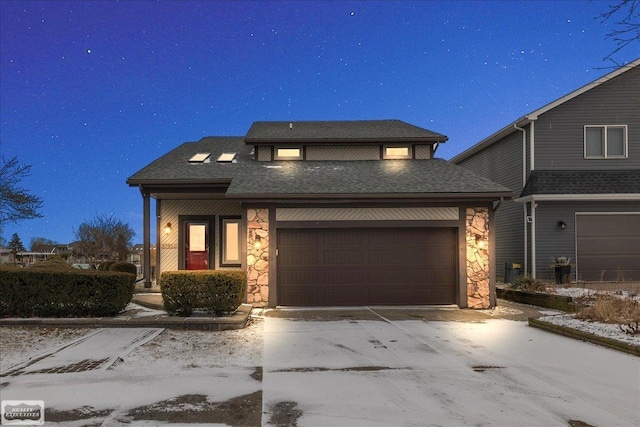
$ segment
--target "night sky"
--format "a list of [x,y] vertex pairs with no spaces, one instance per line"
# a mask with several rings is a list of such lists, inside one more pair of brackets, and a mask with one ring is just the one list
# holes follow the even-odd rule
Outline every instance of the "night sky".
[[[74,231],[84,221],[100,215],[115,215],[136,230],[135,242],[142,242],[142,199],[138,190],[125,185],[127,177],[183,142],[218,135],[244,135],[254,120],[330,120],[397,119],[447,135],[450,141],[440,146],[437,155],[447,159],[520,117],[612,71],[613,63],[602,59],[616,48],[614,41],[605,38],[614,21],[603,23],[597,17],[608,9],[608,1],[493,1],[364,2],[150,1],[0,1],[1,94],[0,154],[6,161],[17,155],[21,163],[32,165],[32,175],[21,183],[44,200],[43,217],[5,226],[1,236],[7,240],[16,231],[27,248],[32,237],[44,237],[64,244],[75,240]],[[622,65],[640,56],[638,43],[613,56]]]

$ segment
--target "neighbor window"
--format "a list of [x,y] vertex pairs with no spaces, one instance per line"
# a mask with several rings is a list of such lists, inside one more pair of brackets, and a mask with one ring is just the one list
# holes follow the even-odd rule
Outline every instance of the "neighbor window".
[[585,141],[584,154],[585,158],[627,158],[627,125],[606,125],[604,126],[585,126],[584,141]]
[[293,148],[276,148],[275,160],[298,160],[302,159],[302,149],[298,147]]
[[222,239],[221,246],[221,266],[241,266],[241,218],[221,218],[221,235]]
[[408,159],[412,158],[410,146],[384,146],[384,154],[383,159]]

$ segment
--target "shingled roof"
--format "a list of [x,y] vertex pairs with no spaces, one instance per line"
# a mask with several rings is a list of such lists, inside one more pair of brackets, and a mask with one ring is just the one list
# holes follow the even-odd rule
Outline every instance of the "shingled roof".
[[[230,183],[242,163],[253,162],[252,147],[245,145],[243,137],[206,137],[197,142],[186,142],[153,162],[131,176],[126,182],[130,185],[161,184],[200,183]],[[226,152],[237,152],[236,163],[216,163],[217,156]],[[189,159],[197,153],[210,153],[210,163],[189,163]]]
[[264,162],[243,168],[241,179],[234,179],[226,192],[228,197],[251,198],[259,198],[319,196],[338,197],[363,196],[382,196],[391,198],[414,197],[475,197],[488,194],[509,197],[513,194],[509,189],[477,175],[464,168],[452,164],[442,159],[425,160],[344,161]]
[[271,144],[279,142],[330,143],[339,143],[350,144],[362,142],[384,141],[395,142],[445,142],[448,138],[444,135],[397,120],[362,120],[357,121],[258,121],[253,123],[245,138],[246,144]]
[[[418,160],[342,161],[282,161],[260,162],[254,159],[253,146],[247,146],[242,137],[208,137],[196,142],[184,143],[131,176],[127,181],[130,186],[163,186],[186,185],[194,187],[209,185],[228,186],[225,196],[243,199],[286,197],[298,198],[303,197],[377,197],[400,198],[404,197],[475,198],[488,198],[511,197],[512,191],[466,169],[440,159]],[[236,160],[232,163],[216,163],[216,157],[224,152],[237,152]],[[189,159],[196,153],[211,153],[209,163],[189,163]]]
[[529,177],[520,197],[535,195],[576,195],[599,194],[640,194],[640,170],[569,170],[565,171],[551,170],[534,170]]

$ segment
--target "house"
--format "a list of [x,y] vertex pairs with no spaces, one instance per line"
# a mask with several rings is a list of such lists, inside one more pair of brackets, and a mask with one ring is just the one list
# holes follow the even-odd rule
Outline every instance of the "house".
[[[163,271],[190,269],[243,269],[248,274],[247,302],[256,306],[317,306],[393,304],[456,304],[461,307],[485,308],[495,304],[495,272],[488,267],[493,263],[493,222],[495,206],[512,195],[512,190],[434,156],[438,145],[447,141],[446,136],[395,119],[364,121],[331,121],[255,122],[244,137],[206,137],[197,142],[184,143],[131,176],[126,182],[142,191],[145,253],[150,247],[150,198],[155,199],[158,222],[156,230],[158,278]],[[150,266],[145,262],[145,275],[148,285]]]
[[519,196],[504,203],[496,215],[496,264],[498,277],[503,276],[505,264],[520,263],[527,274],[544,279],[552,277],[553,260],[558,257],[570,258],[573,279],[588,281],[640,280],[640,58],[518,119],[451,159],[454,163],[514,190]]

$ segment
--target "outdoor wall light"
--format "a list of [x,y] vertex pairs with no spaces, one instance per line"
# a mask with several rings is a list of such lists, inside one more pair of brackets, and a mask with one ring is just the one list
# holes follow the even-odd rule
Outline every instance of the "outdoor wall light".
[[483,236],[477,235],[475,237],[476,244],[478,248],[483,249],[486,247],[486,240],[485,240],[481,237]]
[[167,235],[171,233],[171,224],[169,221],[164,228],[164,234]]
[[568,227],[567,226],[566,222],[562,221],[558,221],[557,223],[557,227],[562,230],[564,230]]
[[260,249],[261,247],[261,237],[258,235],[256,235],[254,241],[254,248],[256,249]]

